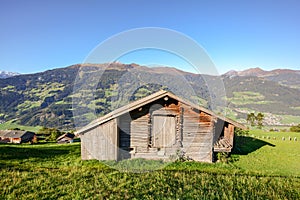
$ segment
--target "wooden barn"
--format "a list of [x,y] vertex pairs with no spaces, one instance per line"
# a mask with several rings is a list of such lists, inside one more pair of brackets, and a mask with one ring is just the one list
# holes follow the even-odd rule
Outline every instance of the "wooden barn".
[[29,131],[13,130],[0,130],[0,141],[3,143],[18,143],[18,144],[26,142],[33,142],[36,136],[35,133]]
[[62,135],[56,139],[57,143],[73,143],[73,142],[75,135],[70,133],[66,133]]
[[122,107],[92,122],[80,130],[76,133],[81,137],[81,155],[83,160],[93,159],[102,160],[118,160],[134,158],[159,159],[167,160],[171,157],[175,155],[178,150],[185,152],[185,155],[196,161],[212,162],[214,152],[230,152],[233,147],[234,131],[235,128],[246,129],[243,125],[222,116],[217,115],[211,111],[182,99],[171,93],[166,91],[160,91]]

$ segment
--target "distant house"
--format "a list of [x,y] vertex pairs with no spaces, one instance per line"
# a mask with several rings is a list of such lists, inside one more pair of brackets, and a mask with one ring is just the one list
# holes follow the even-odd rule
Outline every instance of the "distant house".
[[159,159],[167,160],[179,150],[185,152],[185,155],[197,161],[209,162],[213,162],[214,153],[219,152],[230,152],[233,147],[234,133],[235,128],[245,129],[245,126],[225,117],[216,114],[205,108],[182,99],[169,92],[164,91],[160,91],[122,107],[92,122],[75,133],[81,137],[81,155],[84,160],[92,159],[105,160],[118,160],[134,158]]
[[18,144],[26,142],[33,142],[34,138],[35,140],[36,134],[34,133],[29,131],[13,130],[0,130],[0,142],[5,143],[18,143]]
[[[3,143],[9,142],[9,140],[5,137],[5,136],[7,132],[2,130],[0,130],[0,142]],[[7,141],[5,140],[7,139]]]
[[56,141],[58,142],[56,143],[72,143],[75,136],[75,135],[70,133],[66,133],[64,134],[59,137],[58,137]]

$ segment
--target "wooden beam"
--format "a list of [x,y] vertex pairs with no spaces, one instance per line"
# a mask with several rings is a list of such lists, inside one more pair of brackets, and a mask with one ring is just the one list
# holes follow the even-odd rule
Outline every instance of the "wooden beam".
[[233,146],[234,134],[234,126],[231,124],[228,125],[229,139],[228,137],[230,144],[231,142],[232,147]]

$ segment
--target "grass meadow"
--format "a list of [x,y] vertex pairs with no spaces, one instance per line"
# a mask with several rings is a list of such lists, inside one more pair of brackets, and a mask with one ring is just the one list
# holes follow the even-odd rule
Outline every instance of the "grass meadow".
[[[267,139],[269,133],[258,131],[251,131],[250,135],[255,137],[243,136],[236,139],[236,148],[232,155],[232,159],[227,163],[218,162],[213,164],[193,162],[177,162],[171,163],[164,168],[155,171],[143,173],[136,173],[125,171],[119,171],[106,165],[102,162],[95,160],[85,161],[80,160],[80,143],[66,144],[57,144],[51,143],[30,145],[26,144],[18,145],[0,144],[0,199],[300,199],[300,170],[299,163],[300,141],[293,141],[277,139]],[[281,138],[286,133],[271,133]],[[115,164],[121,166],[125,164],[120,162]],[[156,161],[149,161],[154,166]],[[132,162],[142,162],[134,159]]]
[[[300,177],[300,133],[286,132],[267,132],[259,130],[253,130],[249,133],[251,137],[238,138],[237,141],[238,142],[237,147],[241,146],[241,152],[237,152],[238,156],[238,160],[233,164],[236,166],[246,171],[251,171],[257,173],[261,173],[271,175],[294,176]],[[296,136],[297,141],[293,141]]]
[[37,132],[43,127],[39,126],[34,127],[32,126],[26,126],[15,123],[15,120],[10,120],[12,121],[8,121],[4,123],[0,124],[0,130],[5,130],[18,128],[22,130],[25,130],[35,132]]

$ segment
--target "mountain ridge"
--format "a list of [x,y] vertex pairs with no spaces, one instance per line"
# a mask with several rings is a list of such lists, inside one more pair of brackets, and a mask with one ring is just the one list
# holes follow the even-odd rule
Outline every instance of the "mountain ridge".
[[[62,68],[54,69],[43,72],[16,76],[4,79],[0,79],[0,85],[1,89],[0,94],[0,120],[7,121],[14,119],[19,123],[24,125],[57,127],[60,128],[71,128],[75,125],[74,119],[87,123],[94,117],[89,113],[95,113],[98,115],[106,114],[114,109],[114,104],[121,105],[126,102],[118,101],[122,95],[131,101],[148,95],[160,89],[173,89],[171,88],[166,88],[166,85],[172,86],[174,83],[179,84],[178,80],[184,79],[185,83],[195,92],[195,100],[205,107],[209,107],[209,103],[215,95],[209,93],[211,92],[207,85],[208,80],[212,85],[209,86],[219,89],[218,85],[214,85],[217,76],[195,74],[168,67],[157,67],[151,68],[134,64],[110,63],[112,64],[77,64]],[[228,106],[228,117],[246,124],[246,117],[248,112],[264,112],[271,119],[279,119],[275,122],[265,122],[271,125],[290,124],[298,120],[300,104],[299,90],[292,87],[282,84],[282,81],[265,79],[265,77],[245,76],[233,76],[223,75],[220,77],[224,84],[226,92],[226,98]],[[183,87],[180,92],[185,96],[190,97],[193,95]],[[286,115],[292,116],[293,120],[286,122],[281,118]],[[74,92],[74,84],[82,89],[82,94]],[[94,85],[92,90],[84,85],[88,82]],[[79,82],[75,82],[77,75],[83,79]],[[75,101],[79,106],[75,109],[72,105]],[[87,101],[82,101],[81,95],[88,99]],[[291,76],[289,74],[284,78],[288,81]],[[74,116],[74,108],[79,115]],[[130,88],[137,88],[137,91],[131,91]],[[100,71],[101,79],[96,75]]]
[[12,72],[4,71],[0,70],[0,79],[8,78],[13,76],[22,75],[20,73]]
[[228,76],[234,76],[232,75],[241,76],[255,76],[259,77],[272,76],[280,74],[286,74],[295,73],[300,74],[300,70],[284,69],[277,69],[269,70],[264,70],[258,67],[254,68],[251,68],[244,70],[239,71],[235,70],[231,70],[223,74],[223,75]]
[[266,79],[267,80],[279,83],[281,85],[286,86],[291,88],[295,88],[300,90],[300,70],[282,69],[276,69],[268,71],[264,70],[260,68],[250,68],[250,69],[239,71],[232,70],[222,75],[222,76],[232,78],[237,76],[244,77],[252,76]]

